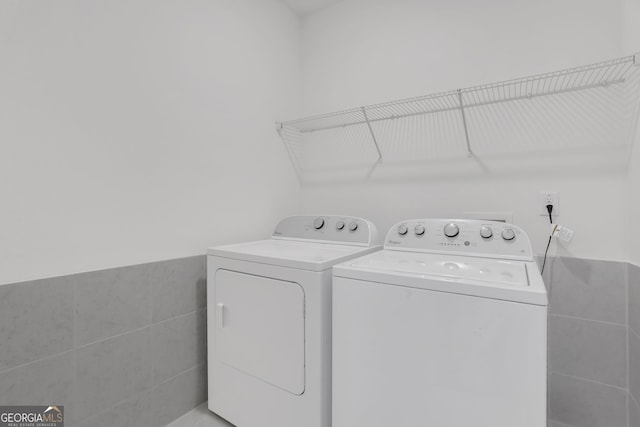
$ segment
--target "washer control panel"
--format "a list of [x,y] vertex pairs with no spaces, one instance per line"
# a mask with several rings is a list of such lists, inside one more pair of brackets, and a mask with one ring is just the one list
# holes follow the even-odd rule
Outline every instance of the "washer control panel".
[[416,219],[399,222],[389,230],[385,240],[385,249],[407,251],[456,254],[494,258],[533,261],[533,252],[529,238],[522,229],[514,225],[500,222],[476,220],[438,219]]
[[333,215],[310,215],[308,216],[294,216],[283,219],[276,227],[273,233],[272,237],[278,239],[286,239],[318,241],[328,243],[336,243],[366,246],[370,246],[376,244],[377,240],[377,230],[374,224],[369,221],[358,217],[354,217]]

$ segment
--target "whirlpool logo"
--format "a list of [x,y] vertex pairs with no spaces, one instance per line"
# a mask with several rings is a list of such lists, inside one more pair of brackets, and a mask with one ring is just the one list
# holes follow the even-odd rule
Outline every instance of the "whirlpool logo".
[[64,427],[64,407],[60,405],[54,406],[0,406],[0,427]]

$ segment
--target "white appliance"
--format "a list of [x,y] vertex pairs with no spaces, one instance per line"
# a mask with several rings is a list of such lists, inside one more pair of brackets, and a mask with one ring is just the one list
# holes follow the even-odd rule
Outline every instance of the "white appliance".
[[282,220],[268,240],[212,248],[208,250],[207,296],[208,310],[208,408],[238,427],[330,427],[331,405],[331,269],[334,264],[378,250],[376,228],[372,223],[361,218],[338,216],[295,216]]
[[335,266],[333,292],[333,427],[546,427],[547,293],[532,254],[530,241],[524,231],[513,225],[498,222],[426,219],[405,221],[394,226],[386,237],[384,250]]

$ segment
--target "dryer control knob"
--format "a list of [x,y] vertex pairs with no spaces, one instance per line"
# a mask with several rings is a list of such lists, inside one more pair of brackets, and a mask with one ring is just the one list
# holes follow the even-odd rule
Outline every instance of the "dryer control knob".
[[414,231],[417,236],[421,236],[424,235],[425,231],[426,231],[424,226],[421,224],[419,224],[414,227]]
[[323,218],[316,218],[313,223],[314,228],[319,230],[320,229],[324,227],[325,222]]
[[510,228],[507,228],[502,231],[502,236],[504,240],[509,241],[513,240],[516,236],[515,232],[514,230]]
[[357,222],[351,222],[349,225],[349,230],[352,231],[356,231],[358,229],[358,225]]
[[406,225],[402,224],[398,226],[397,231],[399,235],[403,236],[407,234],[408,233],[408,229]]
[[482,226],[480,230],[480,234],[482,238],[488,239],[492,237],[493,236],[493,232],[491,228],[486,226]]
[[339,230],[343,230],[345,226],[345,222],[341,220],[336,223],[336,229]]
[[444,228],[444,234],[448,237],[456,237],[459,233],[459,228],[456,224],[452,223],[448,223]]

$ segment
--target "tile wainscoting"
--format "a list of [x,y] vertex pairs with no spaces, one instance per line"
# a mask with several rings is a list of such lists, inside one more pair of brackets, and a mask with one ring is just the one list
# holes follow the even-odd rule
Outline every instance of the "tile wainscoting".
[[640,350],[637,331],[640,325],[640,268],[629,263],[557,257],[548,260],[545,278],[549,292],[549,413],[550,425],[573,427],[639,427],[637,400],[640,390]]
[[640,427],[640,267],[632,264],[629,265],[628,296],[628,319],[629,341],[629,394],[628,399],[629,427]]
[[122,426],[148,427],[165,425],[206,400],[206,296],[206,259],[205,255],[0,286],[0,405],[64,405],[66,424],[71,427]]
[[[193,257],[0,286],[0,404],[61,404],[65,406],[68,425],[73,427],[120,426],[163,426],[206,401],[206,296],[206,256]],[[544,277],[550,291],[549,352],[549,417],[551,426],[588,427],[640,427],[640,268],[626,263],[569,258],[550,258]]]

